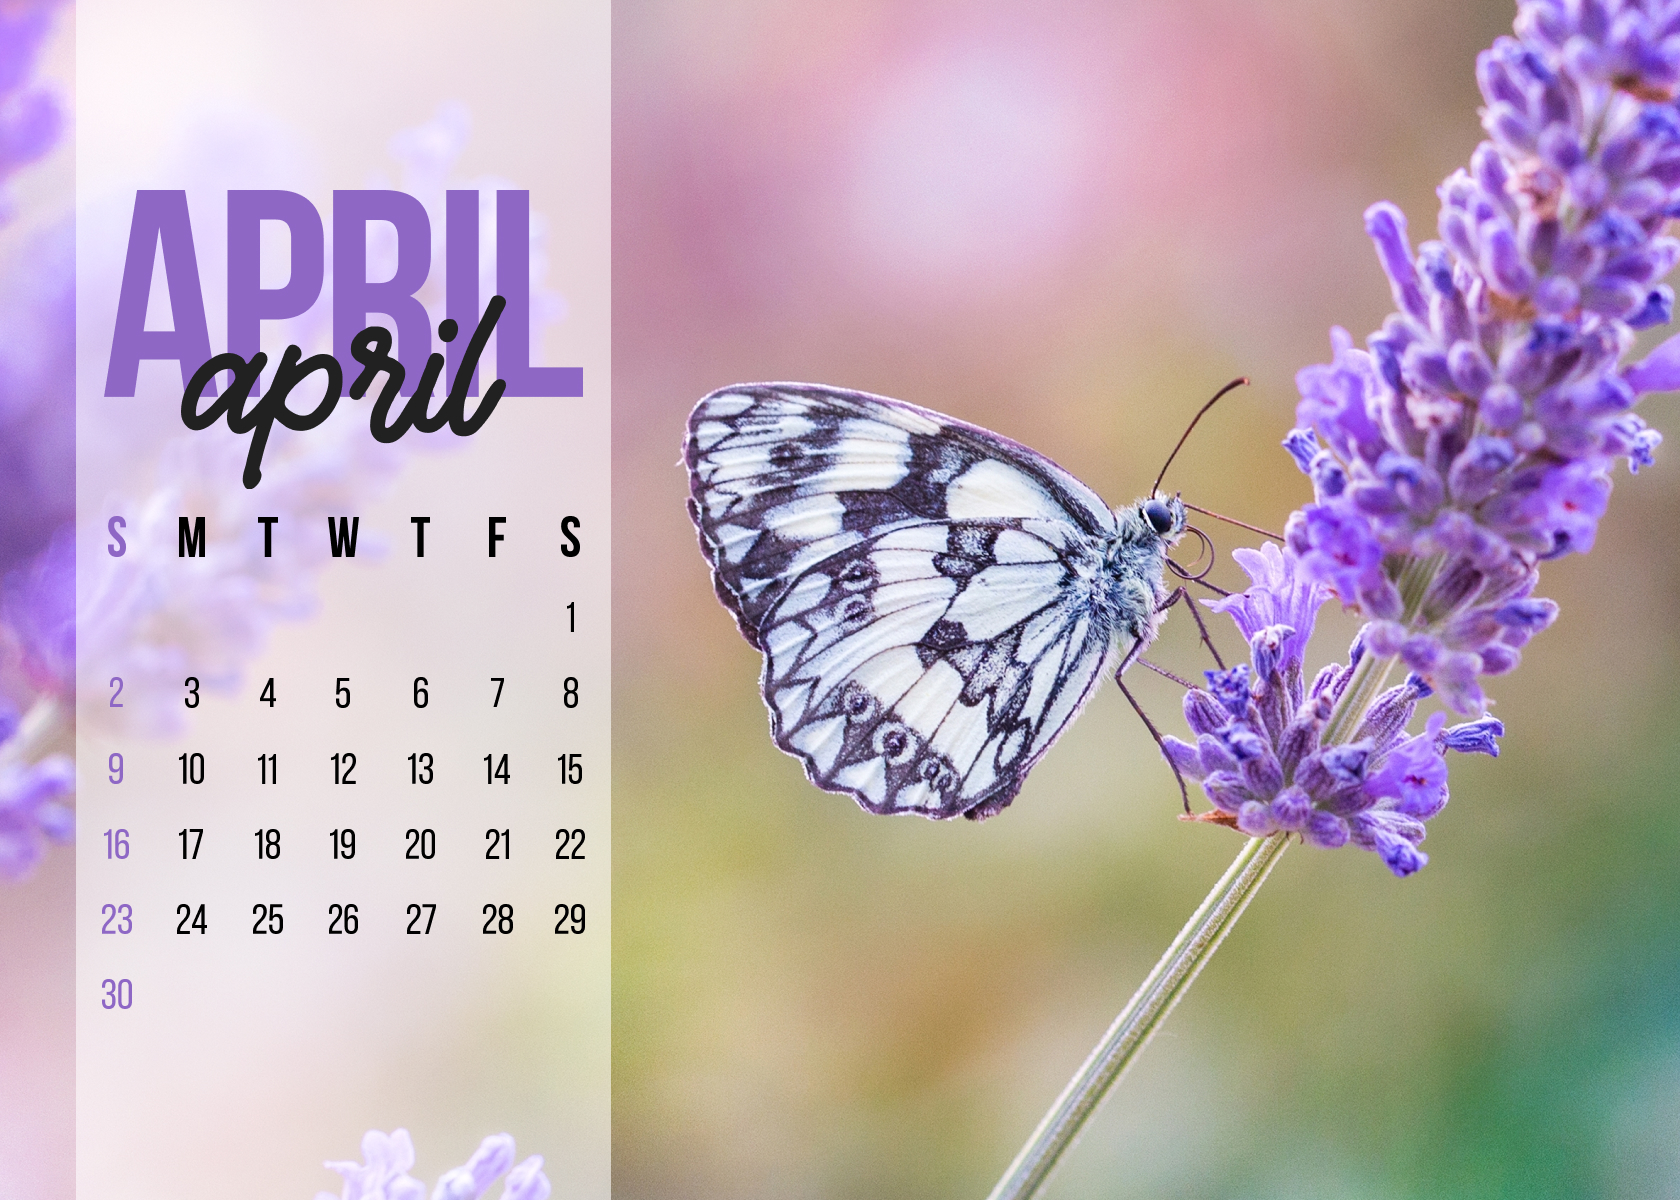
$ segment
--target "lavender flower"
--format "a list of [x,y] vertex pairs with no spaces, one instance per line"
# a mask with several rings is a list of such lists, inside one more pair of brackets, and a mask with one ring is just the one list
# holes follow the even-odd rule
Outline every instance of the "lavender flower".
[[1674,292],[1660,281],[1680,259],[1680,242],[1660,233],[1669,216],[1680,211],[1680,111],[1674,104],[1680,60],[1680,4],[1626,0],[1521,0],[1514,38],[1502,37],[1477,60],[1487,141],[1440,187],[1439,239],[1412,249],[1400,210],[1379,202],[1364,217],[1399,310],[1358,351],[1344,329],[1333,330],[1334,361],[1299,372],[1298,428],[1284,444],[1314,484],[1315,501],[1291,517],[1286,537],[1307,574],[1379,623],[1367,639],[1377,653],[1398,656],[1459,713],[1478,713],[1486,703],[1479,678],[1515,668],[1523,645],[1556,615],[1555,605],[1530,599],[1539,560],[1590,550],[1610,492],[1609,468],[1621,457],[1633,472],[1650,463],[1660,436],[1631,411],[1641,394],[1680,387],[1680,342],[1672,339],[1639,364],[1619,365],[1637,329],[1669,320]]
[[[1425,825],[1448,801],[1445,751],[1496,753],[1503,725],[1486,714],[1481,678],[1513,670],[1527,641],[1557,618],[1557,604],[1533,596],[1540,561],[1590,549],[1611,490],[1610,469],[1622,458],[1633,472],[1651,464],[1660,436],[1630,411],[1642,393],[1680,388],[1680,337],[1670,339],[1637,365],[1621,365],[1637,329],[1669,320],[1675,295],[1661,280],[1680,259],[1680,242],[1660,232],[1680,203],[1680,4],[1658,0],[1520,0],[1515,38],[1501,38],[1477,60],[1488,140],[1440,188],[1439,240],[1412,249],[1400,210],[1381,202],[1364,216],[1398,308],[1360,351],[1344,329],[1332,330],[1333,361],[1300,371],[1297,425],[1282,444],[1313,484],[1315,500],[1288,518],[1285,551],[1237,552],[1253,586],[1209,606],[1231,615],[1251,646],[1252,666],[1208,673],[1209,687],[1188,693],[1184,712],[1197,744],[1166,738],[1168,760],[1200,783],[1217,811],[1210,818],[1256,836],[1287,830],[1322,848],[1352,843],[1377,853],[1397,876],[1420,869]],[[1303,687],[1299,655],[1320,604],[1331,595],[1368,617],[1345,665],[1328,666]],[[1434,692],[1453,711],[1481,718],[1449,728],[1438,711],[1417,736],[1404,733],[1420,700]],[[1395,664],[1410,671],[1402,685],[1381,690]]]
[[[74,791],[74,764],[68,756],[54,753],[34,763],[0,765],[0,878],[10,882],[25,878],[39,862],[48,843],[65,844],[74,838],[74,814],[62,801]],[[16,726],[16,715],[9,715],[10,725]]]
[[[499,1134],[486,1137],[466,1164],[442,1175],[432,1193],[432,1200],[480,1200],[496,1180],[506,1176],[500,1200],[546,1200],[552,1188],[543,1170],[543,1156],[532,1156],[514,1167],[515,1143],[511,1135]],[[407,1129],[398,1129],[388,1135],[376,1130],[366,1133],[361,1144],[364,1162],[328,1162],[324,1165],[344,1177],[344,1188],[338,1199],[325,1192],[318,1193],[316,1200],[425,1200],[425,1185],[408,1174],[416,1159],[413,1144]]]
[[[43,157],[57,143],[64,121],[61,102],[50,89],[30,85],[33,68],[52,21],[56,0],[13,5],[0,12],[0,184],[11,177],[17,170]],[[0,191],[0,221],[12,216],[12,200],[9,191]]]
[[1209,604],[1231,615],[1250,640],[1251,663],[1207,673],[1209,688],[1187,692],[1183,709],[1197,744],[1170,737],[1163,740],[1168,757],[1184,775],[1198,780],[1218,813],[1213,819],[1256,837],[1287,830],[1324,849],[1351,843],[1376,852],[1397,876],[1413,873],[1428,861],[1420,849],[1425,825],[1447,802],[1445,750],[1496,752],[1500,724],[1490,718],[1445,729],[1445,713],[1434,713],[1422,734],[1408,737],[1404,732],[1418,705],[1432,690],[1417,674],[1375,697],[1346,741],[1324,736],[1366,650],[1363,633],[1346,666],[1324,667],[1309,687],[1302,682],[1300,630],[1309,634],[1328,593],[1310,578],[1293,554],[1270,545],[1235,553],[1254,584],[1247,591]]
[[[29,876],[50,845],[72,841],[75,820],[68,803],[74,789],[69,703],[75,661],[74,602],[74,256],[70,225],[67,219],[22,245],[0,281],[0,322],[10,333],[0,352],[0,651],[5,694],[0,697],[0,878],[11,883]],[[15,216],[9,181],[22,168],[46,155],[57,144],[63,123],[61,103],[51,90],[33,83],[34,67],[53,20],[54,3],[23,3],[0,13],[0,223]]]

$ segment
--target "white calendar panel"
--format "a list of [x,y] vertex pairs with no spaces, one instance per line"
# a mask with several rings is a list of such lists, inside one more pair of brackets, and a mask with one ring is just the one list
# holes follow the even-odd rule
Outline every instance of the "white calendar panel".
[[462,1165],[519,1198],[607,1196],[610,1170],[610,674],[608,5],[487,6],[468,19],[427,5],[158,6],[143,14],[110,0],[80,5],[78,19],[78,1195],[183,1200],[247,1191],[304,1198],[412,1178],[425,1188]]

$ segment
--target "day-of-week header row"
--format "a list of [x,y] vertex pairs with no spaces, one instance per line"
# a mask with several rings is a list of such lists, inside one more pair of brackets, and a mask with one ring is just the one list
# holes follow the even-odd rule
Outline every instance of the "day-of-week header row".
[[[334,558],[356,557],[360,517],[326,517],[329,549]],[[179,516],[177,550],[178,557],[206,557],[208,544],[205,517]],[[560,553],[566,557],[576,557],[581,553],[580,518],[574,515],[565,515],[559,518],[558,528],[562,538]],[[113,515],[107,525],[111,539],[106,548],[110,557],[124,557],[128,551],[128,543],[121,531],[127,527],[127,520],[121,515]],[[508,518],[500,516],[487,517],[487,557],[496,557],[498,544],[508,539],[501,527],[508,523]],[[262,532],[264,557],[272,557],[276,525],[280,522],[279,516],[256,517]],[[424,557],[426,527],[431,521],[430,517],[416,516],[410,518],[415,534],[415,557]]]

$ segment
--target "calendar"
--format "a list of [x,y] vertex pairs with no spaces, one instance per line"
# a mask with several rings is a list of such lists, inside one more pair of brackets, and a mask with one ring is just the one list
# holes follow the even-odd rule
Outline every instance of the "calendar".
[[510,1196],[609,1194],[611,863],[609,13],[605,0],[553,6],[488,5],[463,18],[440,6],[132,6],[97,0],[76,12],[76,398],[77,1194],[85,1197],[336,1196],[359,1180],[503,1177]]

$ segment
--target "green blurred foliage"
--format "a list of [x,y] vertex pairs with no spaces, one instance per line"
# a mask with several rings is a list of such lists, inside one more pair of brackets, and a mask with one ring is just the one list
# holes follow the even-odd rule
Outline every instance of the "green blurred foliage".
[[[1434,186],[1478,140],[1473,58],[1510,20],[1504,3],[1040,5],[653,3],[619,5],[615,30],[615,1194],[638,1200],[980,1196],[1238,848],[1230,833],[1176,822],[1177,791],[1152,742],[1114,689],[1105,689],[1037,770],[1013,808],[984,825],[879,819],[812,787],[777,750],[756,694],[757,658],[713,598],[683,510],[682,421],[712,387],[743,379],[806,378],[891,393],[1000,429],[1063,461],[1115,504],[1144,489],[1194,406],[1228,377],[1251,374],[1255,386],[1221,406],[1179,459],[1168,482],[1196,502],[1274,528],[1308,494],[1277,443],[1291,423],[1293,371],[1328,356],[1326,326],[1345,323],[1357,338],[1390,304],[1359,214],[1371,200],[1402,204],[1415,239],[1433,232]],[[1452,803],[1430,832],[1431,865],[1404,882],[1368,854],[1292,849],[1220,954],[1094,1123],[1050,1189],[1075,1197],[1680,1197],[1680,705],[1673,446],[1638,480],[1625,475],[1592,556],[1549,564],[1541,590],[1564,606],[1520,670],[1494,684],[1504,755],[1453,762]],[[987,139],[1036,93],[1065,83],[1096,135],[1072,142],[1069,194],[1051,191],[1030,254],[966,275],[947,261],[872,261],[854,189],[879,186],[870,141],[951,110],[955,165],[916,185],[934,193],[1017,144]],[[1175,617],[1152,656],[1185,674],[1204,666],[1188,622]],[[1141,671],[1127,677],[1169,730],[1179,725],[1174,687]],[[1308,665],[1342,656],[1356,625],[1328,612]],[[1009,76],[996,62],[1049,63],[1001,101],[972,85]],[[1672,397],[1646,415],[1675,432]],[[983,233],[991,211],[952,208]]]

